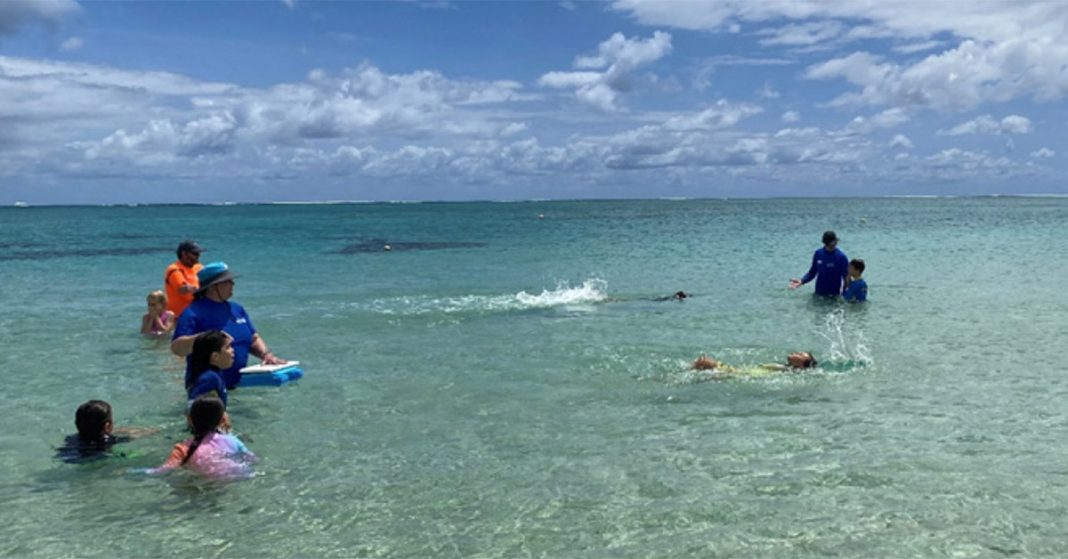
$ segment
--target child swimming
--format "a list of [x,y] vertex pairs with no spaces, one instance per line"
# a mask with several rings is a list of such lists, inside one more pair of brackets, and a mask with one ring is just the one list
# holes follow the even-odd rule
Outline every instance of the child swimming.
[[77,408],[75,416],[75,424],[78,432],[66,438],[63,445],[57,449],[56,457],[67,463],[84,463],[113,456],[112,449],[114,445],[127,442],[134,438],[156,431],[151,429],[114,428],[112,407],[108,402],[101,400],[89,400]]
[[258,459],[235,435],[225,432],[229,425],[229,420],[222,400],[213,396],[200,396],[192,403],[188,416],[188,420],[194,436],[187,440],[176,444],[166,462],[157,468],[147,470],[146,473],[153,474],[165,473],[181,467],[186,467],[200,474],[213,479],[226,480],[245,479],[252,476],[251,463]]
[[166,335],[173,331],[176,324],[176,318],[173,312],[167,309],[167,299],[165,294],[161,291],[156,290],[150,293],[146,298],[148,308],[147,313],[142,317],[141,333],[148,336],[161,337]]
[[234,359],[234,350],[232,346],[232,337],[226,333],[218,330],[212,330],[200,334],[195,338],[192,351],[189,358],[189,365],[185,383],[189,400],[191,401],[204,394],[212,394],[220,398],[225,408],[228,398],[227,390],[220,372],[232,366]]
[[819,364],[811,352],[803,351],[797,351],[786,355],[786,364],[773,363],[743,368],[727,365],[702,353],[691,365],[691,369],[701,371],[711,371],[715,374],[715,378],[725,378],[747,376],[761,376],[777,372],[814,368]]

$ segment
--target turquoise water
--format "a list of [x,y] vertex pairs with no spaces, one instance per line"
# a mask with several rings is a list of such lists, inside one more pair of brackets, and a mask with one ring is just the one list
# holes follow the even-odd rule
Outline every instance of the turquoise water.
[[[1068,271],[1068,199],[974,199],[747,200],[194,207],[0,209],[0,364],[5,382],[6,428],[0,431],[0,557],[165,557],[1054,557],[1068,555],[1068,418],[1064,350],[1068,297],[1060,286]],[[240,275],[234,292],[276,354],[304,362],[308,376],[293,386],[237,390],[230,395],[234,429],[262,459],[253,480],[219,486],[184,474],[149,479],[125,471],[159,464],[183,434],[182,364],[161,344],[137,336],[146,293],[158,287],[177,241],[189,235],[206,247],[205,260],[223,259]],[[54,461],[53,450],[73,428],[73,409],[91,397],[114,404],[117,424],[161,429],[125,446],[132,456],[78,467]],[[836,229],[847,255],[867,260],[871,302],[865,306],[826,304],[784,285],[803,273],[824,229]],[[701,352],[738,365],[776,361],[792,349],[812,350],[828,367],[812,373],[706,383],[685,368]],[[685,302],[653,302],[679,289],[695,294]]]

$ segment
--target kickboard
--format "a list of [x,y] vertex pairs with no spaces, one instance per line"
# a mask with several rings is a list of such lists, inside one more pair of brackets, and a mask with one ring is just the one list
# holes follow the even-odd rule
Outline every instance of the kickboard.
[[304,375],[303,370],[297,366],[288,365],[271,371],[265,372],[246,372],[242,368],[242,375],[238,386],[242,387],[255,386],[279,386],[300,378]]

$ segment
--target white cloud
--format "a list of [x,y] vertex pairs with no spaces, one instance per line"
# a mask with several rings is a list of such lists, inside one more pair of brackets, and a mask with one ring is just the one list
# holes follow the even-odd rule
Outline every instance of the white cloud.
[[867,118],[860,116],[855,117],[846,127],[846,131],[854,133],[867,134],[875,130],[885,128],[892,128],[909,121],[910,117],[905,110],[898,108],[891,108],[883,111],[877,114]]
[[1057,154],[1054,150],[1044,147],[1038,150],[1031,152],[1030,157],[1035,158],[1041,159],[1054,157]]
[[578,56],[573,63],[577,70],[589,70],[604,69],[599,72],[592,71],[550,72],[543,75],[538,81],[539,85],[559,89],[574,89],[576,98],[583,102],[607,111],[619,110],[619,97],[631,89],[631,74],[637,68],[654,62],[672,52],[671,35],[657,30],[650,39],[628,39],[620,33],[616,33],[599,45],[598,54],[590,56]]
[[714,106],[699,112],[672,117],[664,123],[664,127],[669,130],[679,131],[694,130],[705,130],[730,127],[736,124],[743,119],[764,112],[761,107],[749,104],[732,104],[724,100],[719,100]]
[[898,148],[905,149],[912,149],[914,146],[910,139],[906,136],[902,134],[896,134],[890,142],[888,146],[892,149]]
[[771,87],[769,83],[765,83],[764,85],[757,93],[759,96],[768,99],[774,99],[779,98],[781,94],[776,90]]
[[0,36],[13,34],[22,27],[34,24],[40,24],[54,29],[66,18],[81,11],[79,5],[74,0],[5,0],[0,2]]
[[781,116],[781,122],[788,124],[799,122],[801,119],[800,113],[796,111],[785,111]]
[[943,41],[931,40],[932,41],[913,42],[896,45],[891,49],[895,52],[903,54],[910,54],[937,49],[945,46],[947,42]]
[[[859,104],[908,106],[919,105],[956,110],[973,108],[984,101],[1002,102],[1021,97],[1050,100],[1068,96],[1068,73],[1062,71],[1063,60],[1068,59],[1068,36],[1063,32],[1068,24],[1068,2],[1018,2],[1014,0],[988,0],[970,3],[953,0],[936,0],[913,4],[867,0],[829,2],[822,0],[731,2],[704,0],[665,3],[655,0],[616,0],[612,8],[628,13],[642,24],[719,31],[734,21],[780,24],[772,39],[781,38],[775,45],[813,43],[832,38],[839,25],[853,25],[842,39],[882,37],[905,41],[918,52],[927,49],[938,36],[948,34],[961,40],[956,47],[914,62],[896,63],[862,51],[813,65],[808,72],[809,78],[844,78],[859,89],[834,99],[836,105]],[[781,21],[796,22],[782,26]]]
[[760,40],[760,44],[767,46],[808,46],[829,41],[839,37],[843,32],[844,26],[838,22],[829,20],[787,25],[779,28],[762,30],[757,34],[768,37]]
[[1031,123],[1028,118],[1017,115],[1010,115],[999,121],[988,115],[983,115],[971,120],[960,124],[948,130],[939,131],[939,134],[953,136],[971,134],[1028,134],[1031,130]]
[[67,52],[71,52],[76,51],[80,49],[84,46],[84,42],[81,38],[75,37],[71,37],[64,41],[60,45],[60,50]]

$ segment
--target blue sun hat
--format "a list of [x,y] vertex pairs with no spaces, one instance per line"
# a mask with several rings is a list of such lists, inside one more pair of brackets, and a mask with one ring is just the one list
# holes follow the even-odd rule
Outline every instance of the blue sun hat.
[[224,262],[216,261],[205,265],[197,274],[199,287],[196,293],[199,296],[206,292],[208,288],[215,284],[235,279],[236,277]]

